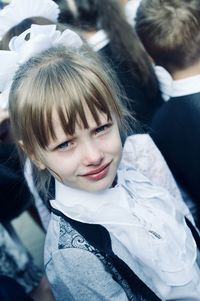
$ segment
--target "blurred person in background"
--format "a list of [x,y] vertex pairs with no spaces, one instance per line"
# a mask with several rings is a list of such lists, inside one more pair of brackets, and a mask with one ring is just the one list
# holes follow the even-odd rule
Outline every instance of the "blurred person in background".
[[146,131],[151,120],[155,112],[163,102],[161,97],[157,80],[149,58],[139,40],[132,26],[128,22],[124,12],[124,4],[118,0],[87,0],[83,1],[79,0],[53,0],[60,6],[59,22],[70,25],[79,30],[93,50],[98,52],[111,66],[115,71],[120,81],[122,88],[125,90],[127,98],[124,99],[124,103],[134,117],[141,122],[141,132]]

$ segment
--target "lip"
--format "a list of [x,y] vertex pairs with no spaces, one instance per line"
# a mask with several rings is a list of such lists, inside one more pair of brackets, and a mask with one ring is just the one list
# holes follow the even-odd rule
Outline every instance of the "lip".
[[109,167],[111,163],[110,161],[109,163],[105,164],[102,166],[87,173],[82,175],[84,177],[88,179],[88,180],[97,181],[103,179],[107,174],[109,170]]

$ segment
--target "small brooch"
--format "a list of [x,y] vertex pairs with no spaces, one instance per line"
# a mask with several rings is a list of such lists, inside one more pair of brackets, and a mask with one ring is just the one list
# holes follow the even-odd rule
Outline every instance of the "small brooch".
[[147,231],[157,238],[160,239],[162,238],[159,234],[152,230]]

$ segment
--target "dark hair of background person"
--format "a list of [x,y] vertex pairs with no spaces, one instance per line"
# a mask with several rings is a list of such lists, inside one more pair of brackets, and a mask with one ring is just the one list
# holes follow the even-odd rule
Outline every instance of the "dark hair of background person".
[[109,39],[109,49],[100,51],[99,52],[105,57],[112,58],[111,60],[112,66],[116,72],[122,85],[125,89],[128,99],[126,102],[131,113],[140,121],[148,124],[154,112],[163,102],[159,93],[159,85],[152,66],[151,61],[137,35],[134,29],[128,22],[125,15],[124,7],[119,0],[75,0],[71,1],[65,0],[54,0],[59,6],[61,12],[60,12],[58,20],[61,23],[68,24],[73,27],[82,31],[82,34],[87,33],[92,33],[101,30],[105,31]]
[[132,71],[134,77],[140,78],[145,84],[149,83],[151,87],[149,93],[153,93],[152,89],[155,85],[155,79],[149,59],[134,30],[126,20],[124,12],[122,8],[116,0],[74,0],[75,8],[73,9],[66,0],[53,0],[59,5],[61,12],[58,19],[60,23],[67,23],[86,31],[97,31],[101,29],[105,30],[109,38],[112,51],[117,57],[124,58]]

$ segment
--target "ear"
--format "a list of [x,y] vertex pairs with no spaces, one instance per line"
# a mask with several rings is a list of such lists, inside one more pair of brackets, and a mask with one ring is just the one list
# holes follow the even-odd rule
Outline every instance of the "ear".
[[37,167],[41,170],[47,169],[46,168],[46,167],[40,160],[36,159],[35,155],[32,153],[28,153],[27,150],[26,150],[22,140],[19,140],[18,143],[19,146],[26,154]]

